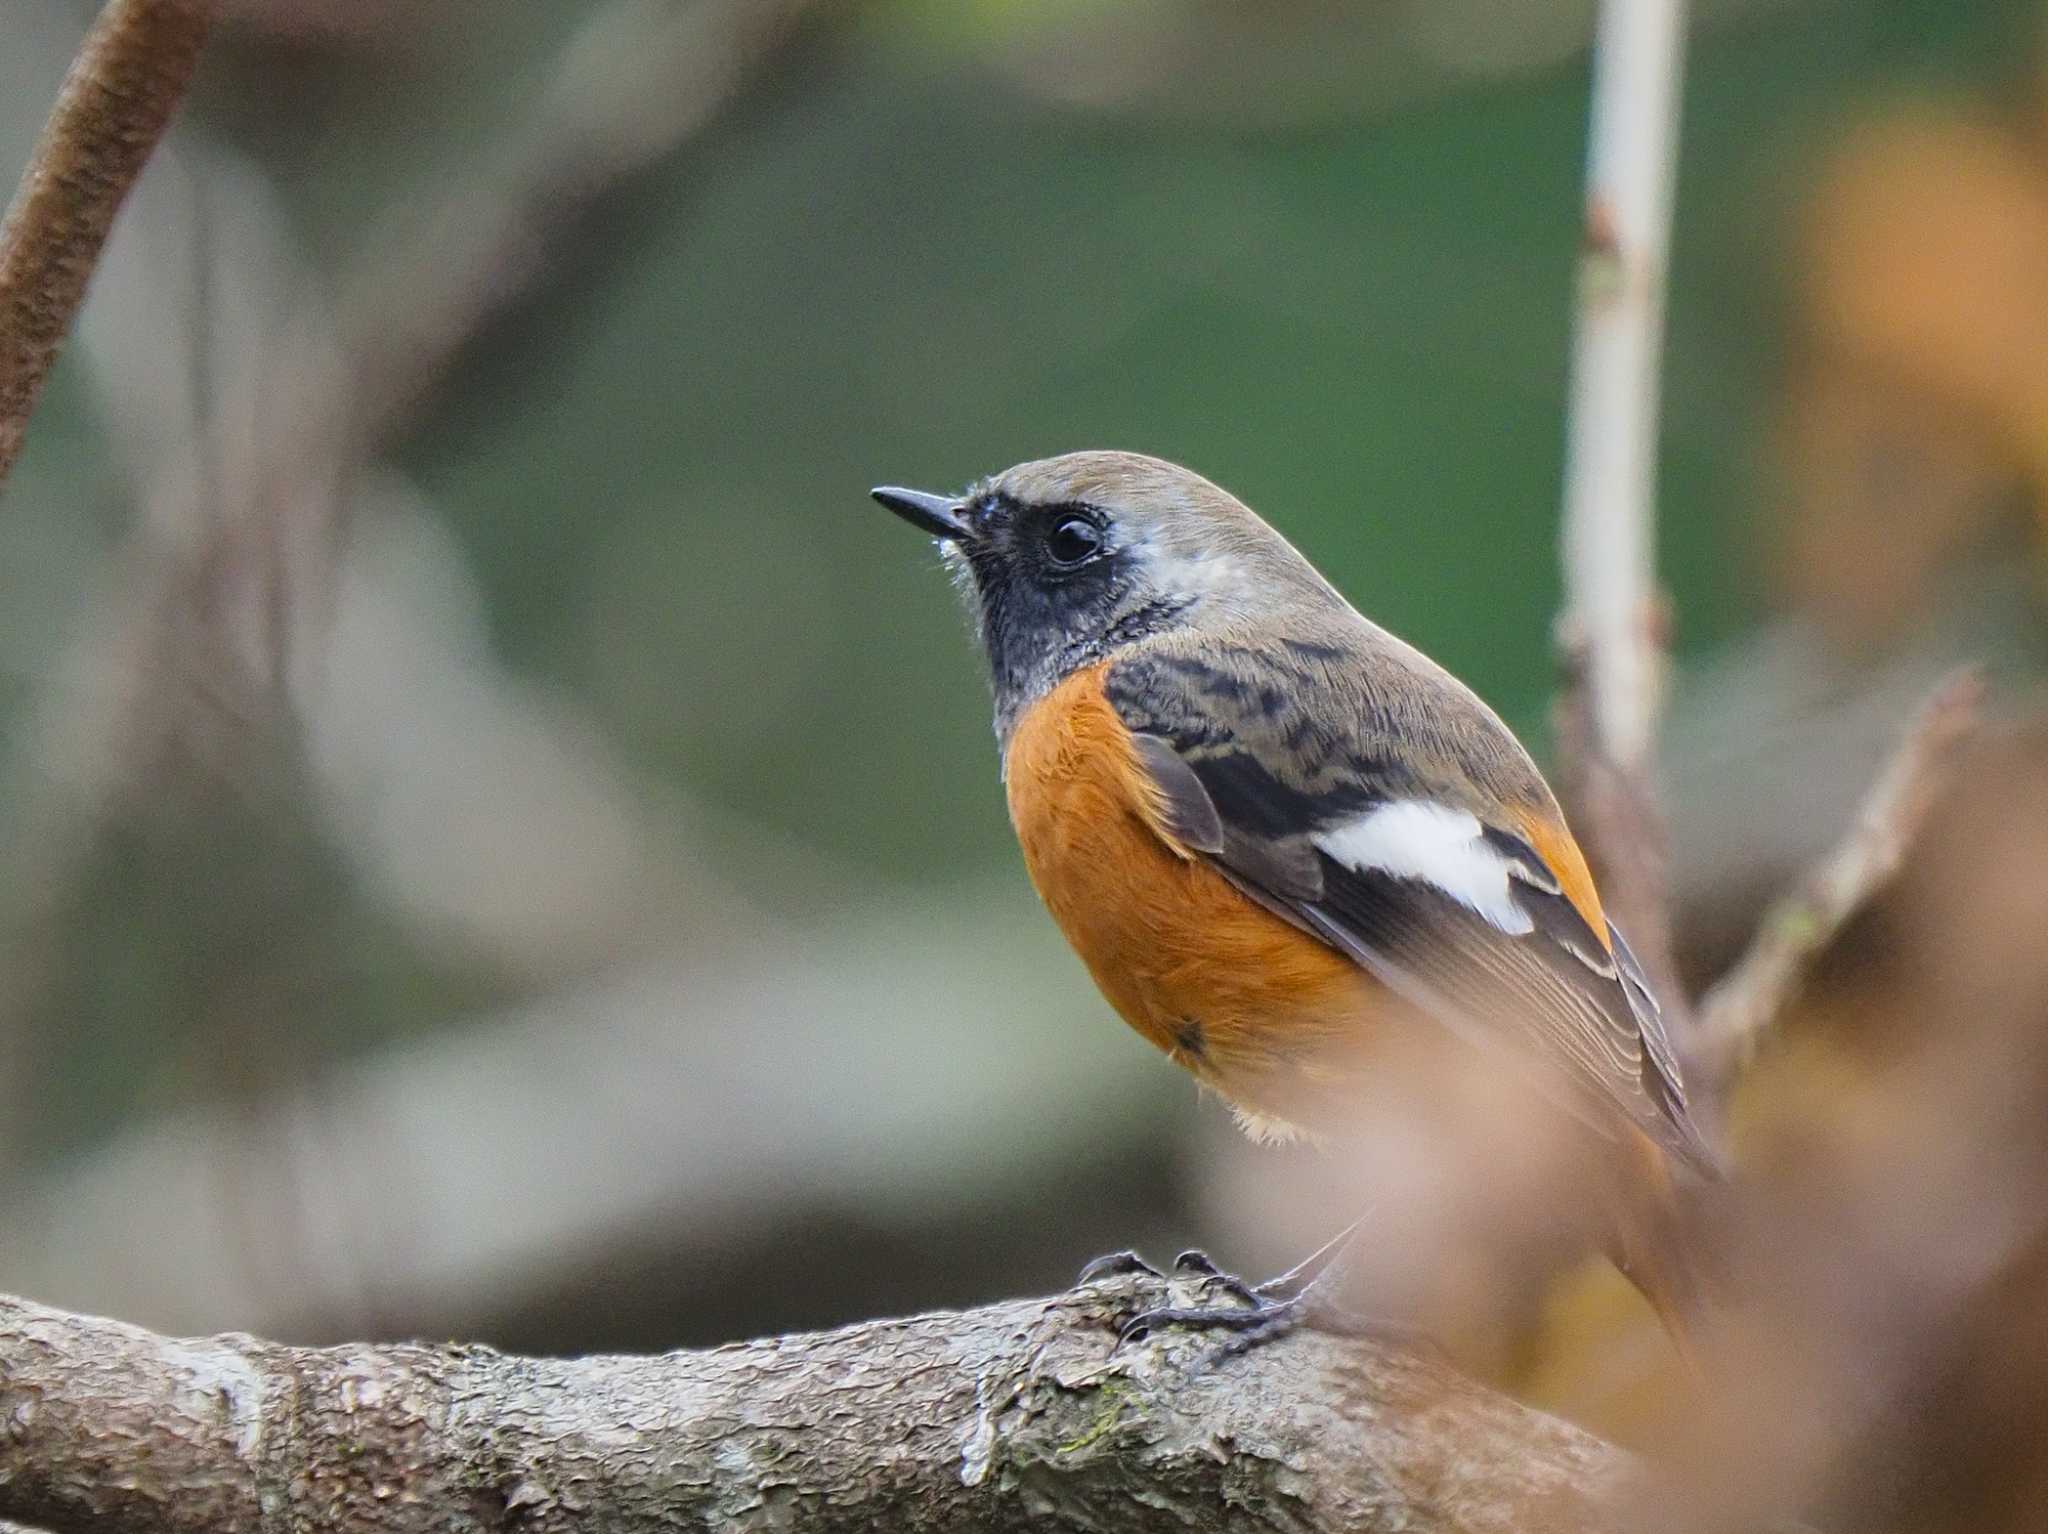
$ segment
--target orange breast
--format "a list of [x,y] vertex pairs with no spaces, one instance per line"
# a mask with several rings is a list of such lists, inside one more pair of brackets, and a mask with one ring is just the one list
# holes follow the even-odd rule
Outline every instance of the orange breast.
[[1367,1042],[1381,992],[1354,963],[1247,898],[1208,863],[1175,844],[1159,820],[1159,796],[1136,757],[1128,732],[1102,694],[1102,666],[1074,675],[1024,716],[1012,737],[1005,766],[1009,805],[1031,879],[1107,999],[1138,1032],[1253,1114],[1290,1122],[1314,1121],[1314,1098],[1342,1090]]

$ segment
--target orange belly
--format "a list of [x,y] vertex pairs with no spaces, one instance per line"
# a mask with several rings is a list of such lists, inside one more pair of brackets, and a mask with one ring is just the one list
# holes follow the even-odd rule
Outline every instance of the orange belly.
[[1158,793],[1145,775],[1126,729],[1102,694],[1102,666],[1072,676],[1023,717],[1008,747],[1006,783],[1011,814],[1034,886],[1108,1000],[1135,1029],[1270,1130],[1315,1126],[1338,1110],[1364,1064],[1386,993],[1350,960],[1250,900],[1203,859],[1177,846],[1158,818]]

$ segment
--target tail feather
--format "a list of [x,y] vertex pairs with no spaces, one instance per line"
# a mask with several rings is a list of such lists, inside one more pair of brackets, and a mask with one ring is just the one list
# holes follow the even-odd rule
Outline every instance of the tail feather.
[[1660,1149],[1645,1136],[1634,1168],[1617,1191],[1611,1226],[1610,1256],[1650,1303],[1682,1358],[1694,1375],[1703,1375],[1702,1347],[1718,1313],[1728,1308],[1731,1285],[1703,1204],[1710,1188],[1675,1182],[1670,1163]]

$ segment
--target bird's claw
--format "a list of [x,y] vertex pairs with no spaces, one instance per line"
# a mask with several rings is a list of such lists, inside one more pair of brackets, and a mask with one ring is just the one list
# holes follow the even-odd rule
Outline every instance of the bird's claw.
[[1176,1255],[1173,1266],[1176,1271],[1212,1277],[1224,1276],[1221,1269],[1201,1249],[1189,1248]]
[[1201,1278],[1206,1288],[1219,1290],[1237,1300],[1242,1306],[1257,1307],[1263,1299],[1259,1289],[1234,1275],[1222,1270],[1200,1249],[1188,1249],[1177,1255],[1173,1267],[1173,1273]]
[[1262,1304],[1261,1292],[1253,1286],[1221,1269],[1202,1250],[1190,1248],[1178,1254],[1169,1273],[1162,1273],[1133,1251],[1127,1249],[1106,1254],[1091,1261],[1081,1270],[1075,1282],[1076,1289],[1121,1276],[1138,1276],[1160,1279],[1175,1275],[1200,1279],[1205,1288],[1219,1289],[1247,1307]]
[[1100,1256],[1088,1262],[1076,1278],[1075,1287],[1082,1288],[1109,1278],[1136,1275],[1158,1278],[1164,1276],[1135,1252],[1125,1249]]
[[1310,1306],[1305,1296],[1294,1294],[1268,1295],[1262,1288],[1224,1271],[1200,1249],[1186,1249],[1174,1259],[1172,1276],[1198,1279],[1203,1291],[1217,1295],[1217,1303],[1155,1306],[1129,1317],[1119,1329],[1119,1347],[1171,1326],[1227,1330],[1234,1335],[1219,1357],[1227,1357],[1289,1332],[1309,1318]]

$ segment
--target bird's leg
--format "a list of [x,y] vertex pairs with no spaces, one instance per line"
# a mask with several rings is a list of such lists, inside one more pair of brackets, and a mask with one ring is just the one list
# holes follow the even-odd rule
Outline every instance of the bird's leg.
[[1221,1269],[1200,1249],[1187,1249],[1178,1254],[1172,1269],[1176,1274],[1189,1274],[1205,1279],[1204,1287],[1231,1296],[1242,1306],[1255,1307],[1261,1303],[1260,1286],[1255,1286]]

